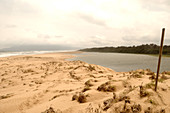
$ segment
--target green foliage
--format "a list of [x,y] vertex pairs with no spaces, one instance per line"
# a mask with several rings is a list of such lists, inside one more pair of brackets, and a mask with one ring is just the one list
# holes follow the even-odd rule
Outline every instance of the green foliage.
[[[123,53],[130,53],[145,54],[159,54],[159,46],[158,46],[155,44],[141,44],[143,45],[135,46],[131,46],[127,47],[123,46],[115,47],[108,47],[92,48],[82,49],[79,51],[94,52],[108,52]],[[163,49],[163,54],[168,55],[170,55],[170,46],[165,45]]]

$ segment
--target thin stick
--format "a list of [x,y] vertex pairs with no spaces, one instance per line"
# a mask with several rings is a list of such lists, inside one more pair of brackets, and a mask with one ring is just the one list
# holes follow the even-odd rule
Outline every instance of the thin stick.
[[157,91],[157,87],[159,74],[160,67],[161,61],[162,52],[163,48],[163,44],[164,38],[165,28],[163,28],[162,31],[161,44],[160,46],[159,57],[157,70],[157,74],[155,84],[155,91]]

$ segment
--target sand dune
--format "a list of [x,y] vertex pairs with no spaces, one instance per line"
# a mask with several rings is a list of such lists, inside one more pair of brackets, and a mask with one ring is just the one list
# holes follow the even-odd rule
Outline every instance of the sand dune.
[[65,59],[69,58],[74,57],[68,53],[51,53],[49,54],[18,56],[8,57],[4,58],[0,58],[0,113],[106,113],[104,112],[111,113],[138,113],[143,112],[150,113],[154,112],[159,113],[170,113],[170,72],[165,72],[160,75],[158,86],[158,92],[153,91],[155,74],[149,70],[139,70],[128,72],[116,72],[108,68],[92,64],[90,64],[80,61],[66,61]]

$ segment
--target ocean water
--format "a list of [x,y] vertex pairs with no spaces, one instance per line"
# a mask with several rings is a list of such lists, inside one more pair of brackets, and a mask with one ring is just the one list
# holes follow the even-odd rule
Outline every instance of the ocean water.
[[[158,57],[149,55],[136,54],[132,54],[116,53],[107,53],[89,52],[85,52],[78,54],[73,54],[77,56],[75,57],[67,60],[80,60],[91,64],[95,64],[110,68],[118,72],[124,72],[139,69],[150,69],[155,72],[157,71]],[[161,65],[160,70],[160,72],[166,71],[170,71],[170,57],[162,57]]]
[[76,50],[57,50],[55,51],[28,51],[14,52],[0,52],[0,57],[4,57],[13,56],[22,55],[26,55],[39,54],[48,53],[59,52],[63,52],[74,51]]

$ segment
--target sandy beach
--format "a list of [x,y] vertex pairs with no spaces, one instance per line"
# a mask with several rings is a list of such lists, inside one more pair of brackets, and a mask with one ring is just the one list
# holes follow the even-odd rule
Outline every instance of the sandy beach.
[[80,61],[68,61],[64,59],[75,57],[69,52],[64,53],[60,52],[61,53],[53,53],[33,55],[29,55],[15,56],[0,58],[0,113],[121,113],[170,113],[170,72],[164,72],[160,74],[158,85],[158,90],[156,93],[154,90],[154,82],[156,74],[149,69],[145,70],[141,69],[133,71],[127,72],[116,72],[108,68],[104,67],[98,65],[90,64]]

